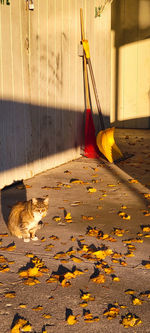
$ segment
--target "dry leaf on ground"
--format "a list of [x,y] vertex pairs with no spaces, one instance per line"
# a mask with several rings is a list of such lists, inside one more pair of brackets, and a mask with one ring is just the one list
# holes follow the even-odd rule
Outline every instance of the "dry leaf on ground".
[[10,271],[10,269],[8,265],[6,264],[2,265],[0,265],[0,273],[4,273]]
[[89,193],[94,193],[98,190],[97,189],[92,187],[88,187],[87,189]]
[[84,312],[83,313],[84,317],[84,321],[88,323],[95,322],[96,320],[96,322],[100,320],[98,316],[93,316],[90,312],[89,310],[83,310]]
[[7,292],[3,295],[7,298],[12,298],[16,297],[16,295],[15,291],[9,291],[11,292]]
[[70,325],[75,325],[73,324],[77,323],[77,321],[76,316],[70,314],[67,319],[67,323]]
[[39,305],[37,306],[32,308],[33,311],[39,311],[43,310],[43,306]]
[[118,214],[122,219],[126,220],[130,220],[131,218],[131,216],[126,213],[122,211],[119,211]]
[[3,251],[14,251],[16,248],[16,246],[14,242],[4,247],[0,247],[0,250]]
[[138,298],[134,296],[132,296],[132,304],[135,305],[142,305],[143,303],[143,301]]
[[11,329],[11,333],[20,333],[20,331],[25,332],[31,332],[32,328],[32,327],[27,320],[22,317],[18,316],[19,315],[16,315],[13,321],[13,327]]
[[141,319],[137,316],[131,313],[126,314],[123,318],[122,317],[121,323],[125,328],[132,327],[136,326],[142,323]]
[[120,311],[118,307],[114,305],[109,305],[107,310],[104,311],[103,315],[107,317],[108,321],[109,320],[116,318],[117,315],[119,315],[119,311]]

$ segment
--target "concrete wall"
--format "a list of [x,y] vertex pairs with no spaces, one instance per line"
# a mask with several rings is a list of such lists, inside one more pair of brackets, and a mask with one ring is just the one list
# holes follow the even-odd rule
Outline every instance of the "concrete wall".
[[114,0],[112,4],[112,79],[111,83],[112,91],[111,114],[111,122],[119,127],[136,128],[150,128],[150,0]]
[[[80,23],[80,8],[83,8],[86,28],[86,36],[89,40],[91,51],[91,57],[99,95],[104,115],[109,118],[110,110],[110,6],[107,7],[101,18],[95,18],[95,6],[99,6],[100,2],[95,0],[34,0],[35,10],[30,12],[26,7],[26,1],[15,0],[11,2],[10,6],[0,4],[0,188],[11,183],[16,180],[26,179],[36,174],[59,165],[80,156],[80,148],[84,138],[84,116],[85,106],[84,99],[83,76],[82,58],[78,56],[78,46],[81,40]],[[93,110],[95,115],[94,120],[97,126],[98,119],[94,97],[91,90]]]

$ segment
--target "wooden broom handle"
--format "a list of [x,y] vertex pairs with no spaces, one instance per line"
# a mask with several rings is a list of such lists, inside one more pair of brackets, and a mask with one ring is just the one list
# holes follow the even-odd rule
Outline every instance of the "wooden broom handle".
[[100,121],[102,129],[103,131],[105,128],[105,127],[102,113],[100,104],[97,90],[96,85],[96,84],[93,71],[91,61],[91,59],[89,58],[87,59],[90,72],[91,79],[92,83],[95,96],[97,107],[99,113]]
[[[84,75],[85,87],[86,103],[86,108],[89,109],[90,109],[90,104],[89,93],[88,78],[87,66],[87,62],[85,52],[84,53],[83,57],[84,65]],[[84,10],[80,9],[80,13],[81,27],[81,40],[84,40],[85,38],[84,28],[83,17],[83,11]]]

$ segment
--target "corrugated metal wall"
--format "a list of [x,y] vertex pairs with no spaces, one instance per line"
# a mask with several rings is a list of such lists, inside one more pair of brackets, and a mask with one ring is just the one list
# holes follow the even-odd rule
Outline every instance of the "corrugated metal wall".
[[114,0],[112,4],[112,85],[112,105],[111,120],[117,127],[138,128],[150,128],[150,0]]
[[[104,114],[109,117],[110,107],[110,5],[106,8],[101,17],[95,18],[95,6],[99,6],[100,2],[95,0],[34,0],[34,11],[26,10],[26,0],[16,0],[11,2],[10,6],[0,4],[0,188],[11,183],[15,180],[26,179],[36,174],[80,156],[80,147],[84,136],[83,127],[84,100],[83,77],[82,58],[78,56],[78,47],[81,38],[80,25],[80,8],[83,8],[87,34],[89,40],[93,65],[100,99]],[[94,97],[91,90],[93,108],[95,115],[94,119],[97,124],[98,119]]]

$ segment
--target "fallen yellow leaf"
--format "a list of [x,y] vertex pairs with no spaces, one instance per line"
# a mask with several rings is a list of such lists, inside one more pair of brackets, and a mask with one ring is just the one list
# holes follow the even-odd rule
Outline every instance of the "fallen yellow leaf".
[[103,274],[99,274],[98,276],[92,278],[92,281],[96,283],[100,284],[105,282],[105,276]]
[[125,315],[121,321],[121,323],[125,328],[132,327],[133,327],[142,323],[141,319],[135,315],[130,313],[129,313]]
[[70,180],[70,183],[75,184],[83,184],[83,181],[79,179],[73,178]]
[[146,216],[150,216],[150,212],[148,210],[144,210],[146,211],[143,211],[143,215]]
[[143,232],[150,232],[150,226],[149,225],[147,226],[143,226],[142,229]]
[[54,235],[50,235],[52,236],[49,236],[49,239],[55,240],[59,240],[59,237]]
[[95,297],[91,296],[91,294],[87,292],[83,293],[80,297],[82,300],[86,300],[87,302],[90,301],[94,301],[95,299]]
[[67,280],[75,277],[73,273],[72,272],[68,272],[64,274],[64,278]]
[[88,227],[87,232],[88,235],[94,237],[95,237],[99,234],[99,230],[97,229],[95,228],[97,227],[91,228],[93,227]]
[[50,278],[45,281],[48,283],[52,283],[60,281],[59,280],[59,275],[58,277],[52,276]]
[[33,258],[34,256],[34,254],[32,253],[26,253],[26,256],[30,258]]
[[92,322],[101,320],[97,317],[93,317],[93,316],[89,311],[88,309],[87,311],[85,311],[84,317],[84,321],[87,322],[91,323]]
[[140,294],[141,297],[146,297],[150,298],[150,292],[148,291],[145,292]]
[[117,236],[120,237],[122,237],[124,234],[125,230],[124,229],[116,228],[115,228],[113,233]]
[[110,255],[114,252],[110,249],[105,249],[107,250],[100,250],[93,252],[93,255],[96,256],[97,259],[105,259],[107,255],[108,257]]
[[5,247],[0,247],[0,250],[3,251],[10,251],[10,252],[15,250],[16,248],[16,247],[15,243],[12,243],[7,246]]
[[43,310],[43,306],[38,305],[38,306],[31,309],[34,311],[39,311]]
[[40,283],[40,281],[34,277],[30,277],[26,279],[23,279],[23,283],[26,285],[32,286],[36,284]]
[[39,276],[39,271],[38,267],[34,266],[33,268],[31,267],[27,270],[28,274],[28,276],[32,277],[37,276]]
[[87,302],[83,302],[79,304],[81,308],[82,306],[83,308],[87,306],[89,304]]
[[14,298],[16,295],[17,294],[13,291],[9,292],[6,292],[5,295],[6,298]]
[[104,270],[107,275],[108,273],[108,275],[113,273],[114,271],[112,267],[104,267]]
[[73,273],[76,278],[77,275],[81,275],[84,274],[81,270],[75,269]]
[[65,218],[66,222],[72,222],[72,217],[70,211],[68,214],[66,211]]
[[29,324],[25,324],[22,328],[21,331],[24,332],[31,332],[32,328],[33,327]]
[[66,188],[70,188],[72,187],[68,184],[64,184],[62,185]]
[[125,255],[127,257],[134,257],[135,256],[133,252],[132,251],[128,251]]
[[90,187],[87,188],[89,193],[93,193],[97,191],[96,188]]
[[83,215],[81,216],[83,220],[93,220],[94,219],[93,216],[87,216]]
[[11,333],[20,333],[20,328],[22,332],[31,332],[32,328],[32,327],[28,322],[26,319],[20,317],[18,318],[17,318],[13,324],[13,326],[11,330]]
[[133,238],[131,239],[123,240],[122,242],[126,244],[137,243],[143,243],[143,239],[139,238],[134,238],[136,239]]
[[150,263],[146,263],[145,265],[144,263],[144,267],[148,269],[150,269]]
[[44,317],[42,318],[49,319],[51,318],[51,315],[47,313],[46,315],[45,312],[42,316]]
[[125,220],[130,220],[131,218],[131,216],[127,214],[125,214],[122,218]]
[[62,252],[58,253],[54,256],[54,259],[58,260],[59,259],[66,257],[66,253]]
[[144,196],[146,199],[150,199],[150,194],[149,193],[145,193]]
[[21,304],[23,303],[19,304],[19,307],[22,308],[26,308],[28,306],[25,304]]
[[132,300],[132,304],[135,305],[140,305],[144,302],[142,300],[138,299],[138,298],[133,296]]
[[55,216],[54,215],[53,220],[57,222],[60,221],[61,221],[61,217],[59,216]]
[[116,318],[116,317],[119,313],[119,311],[120,311],[118,307],[112,305],[112,306],[109,307],[107,311],[106,309],[103,314],[103,315],[107,317],[108,321],[109,320]]
[[71,261],[72,259],[73,261],[78,263],[83,261],[83,260],[75,256],[71,255],[70,259],[71,257]]
[[7,261],[7,259],[2,255],[0,255],[0,263],[6,263]]
[[62,287],[67,287],[71,286],[71,282],[69,280],[63,279],[63,281],[61,283]]
[[70,238],[72,242],[76,241],[76,238],[72,236],[70,237],[72,238]]
[[45,251],[51,251],[52,247],[54,247],[54,245],[53,244],[49,244],[45,247]]
[[0,273],[4,273],[9,271],[10,269],[8,265],[4,264],[5,265],[0,265]]
[[118,214],[122,219],[129,220],[131,219],[131,216],[125,213],[126,212],[119,211]]
[[41,242],[45,242],[46,240],[45,236],[44,238],[43,236],[41,239]]
[[66,250],[66,254],[70,256],[73,254],[77,253],[75,252],[77,251],[73,250],[72,246],[67,252]]
[[129,183],[138,183],[138,180],[136,179],[129,179]]
[[127,263],[125,261],[120,260],[120,265],[125,266],[123,267],[127,266]]
[[67,319],[68,324],[70,325],[74,325],[77,321],[76,316],[70,314]]
[[120,278],[116,276],[113,276],[112,279],[113,281],[118,282],[120,281]]

